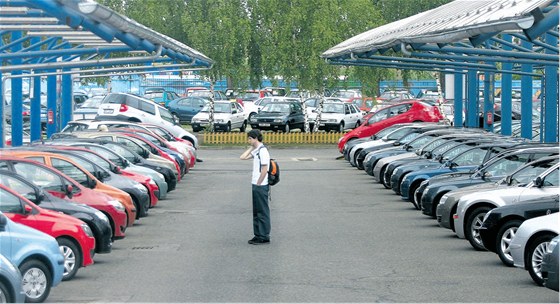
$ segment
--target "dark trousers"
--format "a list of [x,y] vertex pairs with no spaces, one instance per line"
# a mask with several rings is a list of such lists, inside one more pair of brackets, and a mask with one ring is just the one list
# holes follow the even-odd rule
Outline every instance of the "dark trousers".
[[269,236],[271,228],[270,219],[270,212],[268,203],[269,199],[269,185],[260,186],[252,184],[253,220],[254,235],[262,239],[269,240]]

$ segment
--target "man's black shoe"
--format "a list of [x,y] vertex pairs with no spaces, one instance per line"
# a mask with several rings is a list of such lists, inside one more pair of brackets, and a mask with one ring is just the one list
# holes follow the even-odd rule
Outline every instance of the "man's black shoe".
[[247,242],[250,244],[257,245],[258,245],[270,243],[270,240],[266,239],[262,239],[257,237],[255,237]]

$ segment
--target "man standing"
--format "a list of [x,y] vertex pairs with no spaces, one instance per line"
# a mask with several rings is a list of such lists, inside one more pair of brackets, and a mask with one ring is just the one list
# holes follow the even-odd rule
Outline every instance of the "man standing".
[[253,159],[252,182],[253,225],[254,233],[254,237],[247,243],[257,245],[270,243],[270,238],[269,236],[271,227],[270,220],[270,212],[268,203],[269,199],[268,170],[270,159],[269,151],[262,143],[263,136],[259,130],[254,129],[248,132],[248,141],[251,146],[239,157],[243,160]]

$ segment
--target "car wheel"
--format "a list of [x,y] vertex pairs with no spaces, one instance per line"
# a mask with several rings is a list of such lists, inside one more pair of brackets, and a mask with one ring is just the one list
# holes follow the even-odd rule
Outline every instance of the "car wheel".
[[466,224],[465,231],[465,237],[476,250],[483,251],[487,249],[484,247],[478,229],[481,227],[485,214],[492,208],[485,206],[481,207],[475,209],[468,217]]
[[0,281],[0,303],[13,303],[14,301],[15,300],[11,298],[8,288]]
[[531,277],[536,284],[543,287],[544,281],[542,274],[542,264],[544,255],[546,252],[551,240],[556,236],[548,233],[537,237],[527,246],[528,250],[525,259],[525,263],[530,263],[529,267],[527,267]]
[[80,252],[77,246],[70,239],[61,238],[57,240],[60,250],[64,257],[64,272],[62,280],[65,281],[72,279],[76,274],[82,263],[82,257]]
[[245,132],[247,125],[247,121],[244,121],[241,126],[240,128],[240,132]]
[[513,260],[511,255],[509,246],[518,228],[522,222],[521,220],[512,220],[505,223],[499,230],[496,236],[496,249],[497,253],[503,264],[509,267],[514,267]]
[[52,281],[52,276],[47,266],[43,263],[37,260],[28,260],[19,267],[22,277],[22,288],[26,296],[25,302],[30,303],[40,303],[45,301],[50,292]]
[[146,217],[148,212],[148,207],[146,206],[140,206],[139,203],[138,199],[134,197],[131,195],[132,200],[135,207],[137,211],[136,214],[136,219],[143,218],[141,217]]
[[341,122],[338,127],[338,132],[343,132],[344,130],[344,122]]
[[289,123],[286,123],[285,127],[284,125],[284,131],[285,133],[289,133],[290,131],[290,127]]
[[416,190],[420,185],[422,181],[421,179],[420,181],[414,182],[410,187],[408,195],[408,199],[414,206],[417,210],[420,210],[420,206],[416,204],[414,198]]

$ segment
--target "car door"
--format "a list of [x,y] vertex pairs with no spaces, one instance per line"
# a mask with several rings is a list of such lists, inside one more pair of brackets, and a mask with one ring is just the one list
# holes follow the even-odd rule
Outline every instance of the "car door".
[[230,103],[232,111],[232,128],[238,128],[242,126],[245,120],[245,113],[243,112],[243,108],[237,103],[231,102],[233,103]]
[[554,194],[559,195],[560,193],[560,184],[559,180],[560,178],[559,171],[559,167],[555,166],[552,170],[550,170],[541,177],[541,184],[539,185],[533,184],[532,188],[527,186],[513,202],[514,203],[534,198],[549,196]]
[[290,104],[290,121],[294,124],[299,125],[303,125],[304,121],[304,117],[302,108],[300,104],[295,102],[291,103]]

